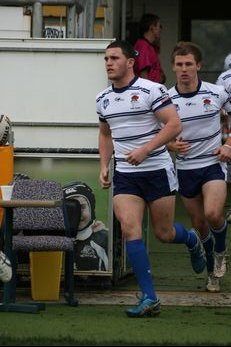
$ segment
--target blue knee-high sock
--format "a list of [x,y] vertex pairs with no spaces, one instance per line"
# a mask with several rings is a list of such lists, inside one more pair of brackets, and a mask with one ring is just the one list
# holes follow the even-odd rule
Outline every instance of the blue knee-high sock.
[[146,248],[142,240],[140,239],[138,240],[126,241],[126,247],[127,255],[129,259],[140,288],[144,297],[144,295],[153,300],[156,300],[156,295],[151,273],[150,264]]
[[175,238],[173,241],[173,243],[181,244],[185,244],[189,249],[191,249],[195,246],[197,242],[197,238],[195,234],[195,233],[190,230],[185,229],[185,228],[182,224],[178,223],[175,223],[174,225],[176,232]]
[[210,229],[214,237],[215,241],[215,246],[214,248],[215,252],[219,253],[224,251],[226,248],[226,242],[227,226],[227,222],[225,219],[224,225],[219,229],[213,229],[210,225]]
[[213,255],[214,247],[214,240],[213,236],[211,232],[209,232],[209,233],[206,238],[205,238],[201,240],[204,248],[205,250],[206,256],[206,260],[207,272],[209,273],[213,272],[214,266],[214,253]]

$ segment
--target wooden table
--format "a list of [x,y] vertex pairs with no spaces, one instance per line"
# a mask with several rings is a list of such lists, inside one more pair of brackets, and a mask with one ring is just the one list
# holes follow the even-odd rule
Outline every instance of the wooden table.
[[12,279],[8,282],[4,283],[3,294],[3,301],[0,305],[0,311],[10,312],[26,312],[35,313],[46,308],[44,303],[37,303],[33,302],[29,303],[16,303],[15,301],[16,299],[12,289],[16,284],[16,274],[14,270],[15,266],[14,265],[15,258],[13,255],[13,251],[12,246],[13,242],[13,208],[53,208],[62,206],[62,200],[0,200],[0,207],[5,209],[5,220],[3,225],[4,229],[4,251],[7,256],[12,264]]

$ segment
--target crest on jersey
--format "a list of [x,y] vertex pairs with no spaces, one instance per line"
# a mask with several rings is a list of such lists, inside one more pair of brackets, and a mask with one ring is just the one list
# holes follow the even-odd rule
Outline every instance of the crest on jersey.
[[139,103],[139,98],[140,98],[138,94],[132,94],[131,97],[131,101],[130,99],[132,107],[130,108],[135,109],[140,108],[138,107],[137,107]]
[[104,99],[103,102],[103,108],[106,109],[109,105],[109,99]]
[[176,107],[176,111],[179,111],[180,109],[179,105],[174,103],[175,107]]
[[205,111],[207,111],[207,112],[212,110],[212,106],[211,99],[207,98],[203,99],[203,106]]

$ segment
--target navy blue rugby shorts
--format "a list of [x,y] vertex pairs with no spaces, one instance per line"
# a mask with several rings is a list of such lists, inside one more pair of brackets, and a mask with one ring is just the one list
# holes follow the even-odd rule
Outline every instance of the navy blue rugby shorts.
[[164,169],[160,169],[160,170],[140,172],[127,173],[115,171],[113,179],[113,185],[114,183],[113,191],[113,195],[124,194],[128,194],[135,195],[141,197],[144,201],[149,202],[153,201],[165,196],[175,195],[177,187],[177,183],[176,176],[174,170],[169,169],[169,170]]
[[207,182],[214,180],[226,180],[226,175],[222,167],[219,163],[217,163],[209,166],[196,169],[186,170],[182,170],[178,169],[177,174],[179,186],[179,193],[183,196],[187,198],[192,198],[198,195],[201,191],[203,185]]

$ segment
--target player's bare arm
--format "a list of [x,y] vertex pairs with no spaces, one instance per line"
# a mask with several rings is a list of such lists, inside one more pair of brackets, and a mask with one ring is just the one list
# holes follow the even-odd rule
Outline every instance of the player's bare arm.
[[107,189],[111,186],[111,182],[109,176],[109,166],[110,162],[113,152],[113,146],[110,129],[107,123],[101,122],[100,121],[99,128],[99,137],[98,141],[99,143],[100,163],[100,173],[99,177],[101,186],[103,189]]

